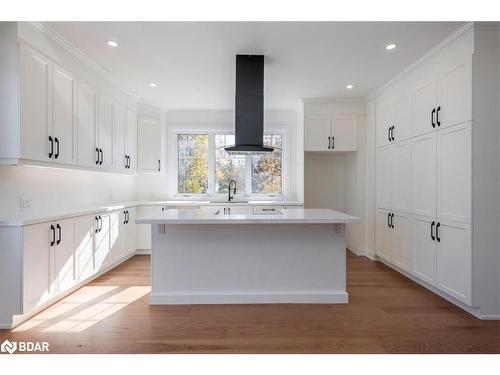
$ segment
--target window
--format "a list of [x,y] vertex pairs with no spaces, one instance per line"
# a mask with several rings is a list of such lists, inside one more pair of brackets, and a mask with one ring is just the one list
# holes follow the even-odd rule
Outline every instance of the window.
[[229,155],[224,148],[235,143],[234,134],[219,134],[215,133],[201,134],[177,134],[178,162],[178,194],[227,194],[230,180],[235,180],[237,184],[237,193],[250,194],[264,194],[271,195],[283,193],[283,134],[265,134],[264,139],[264,144],[276,148],[272,153],[261,155]]

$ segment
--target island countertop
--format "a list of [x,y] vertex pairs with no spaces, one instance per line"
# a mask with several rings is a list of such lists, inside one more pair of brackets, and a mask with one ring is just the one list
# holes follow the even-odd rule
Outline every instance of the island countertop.
[[321,224],[360,223],[360,218],[329,209],[310,209],[296,208],[280,210],[278,214],[237,214],[225,215],[220,211],[218,215],[212,211],[201,209],[170,209],[160,213],[144,216],[136,219],[136,224]]

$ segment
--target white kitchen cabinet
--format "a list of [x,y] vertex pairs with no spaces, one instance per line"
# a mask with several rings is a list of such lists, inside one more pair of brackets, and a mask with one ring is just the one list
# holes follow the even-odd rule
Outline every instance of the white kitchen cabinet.
[[110,251],[109,262],[113,262],[119,259],[124,253],[124,228],[125,216],[124,211],[120,211],[109,214],[110,228],[109,236],[110,242]]
[[53,68],[52,87],[52,134],[54,138],[54,153],[53,162],[63,164],[76,165],[77,161],[77,90],[75,77],[58,65],[54,64]]
[[378,147],[387,145],[391,142],[390,133],[390,129],[391,125],[390,120],[393,116],[393,106],[386,104],[377,106],[376,121],[376,144]]
[[329,150],[329,142],[331,142],[331,129],[332,125],[330,115],[325,117],[321,117],[307,118],[305,122],[305,151],[325,151]]
[[54,290],[56,294],[61,293],[71,288],[75,283],[76,278],[75,271],[75,260],[74,260],[76,245],[76,238],[77,220],[71,218],[58,221],[55,222],[55,230],[56,240],[53,248],[54,250]]
[[[410,213],[411,205],[411,144],[409,140],[406,140],[392,145],[392,171],[392,209],[395,211]],[[381,202],[385,202],[384,198]]]
[[127,168],[129,172],[135,172],[137,167],[137,114],[131,110],[127,110],[126,124],[125,133],[125,153],[128,157],[128,168]]
[[98,147],[97,131],[97,126],[96,122],[97,118],[96,108],[97,104],[97,91],[96,91],[88,85],[82,82],[79,82],[78,87],[78,109],[77,113],[78,131],[78,145],[77,149],[78,155],[78,165],[83,167],[94,168],[101,158],[96,148]]
[[418,136],[435,130],[436,126],[435,118],[436,112],[437,95],[435,74],[434,59],[432,58],[418,69],[416,82],[413,93],[413,104],[412,115],[413,119],[412,128],[412,136]]
[[95,215],[88,215],[77,218],[77,228],[75,258],[75,269],[76,275],[75,277],[77,281],[82,281],[91,276],[94,272],[94,253]]
[[436,190],[437,146],[436,133],[432,132],[412,139],[411,152],[411,159],[412,163],[411,170],[411,197],[412,214],[419,215],[430,217],[435,217],[436,213]]
[[307,118],[305,122],[305,151],[324,151],[337,152],[358,151],[358,136],[359,120],[357,116],[349,116],[331,115],[333,116],[313,117]]
[[471,273],[472,265],[471,242],[471,232],[469,224],[454,223],[450,221],[440,220],[436,229],[437,259],[437,287],[446,293],[467,304],[471,304]]
[[391,222],[391,213],[387,211],[381,210],[377,210],[376,213],[375,224],[376,228],[375,245],[375,254],[381,258],[387,261],[391,261],[392,255],[392,249]]
[[442,129],[437,132],[437,217],[442,220],[451,220],[464,223],[471,223],[471,123],[466,123]]
[[52,160],[53,152],[52,121],[52,63],[46,57],[21,42],[19,45],[20,71],[20,104],[21,108],[20,115],[20,136],[21,158],[30,160],[43,161],[48,162]]
[[53,296],[53,269],[52,265],[53,259],[53,254],[52,250],[55,242],[55,229],[52,222],[25,226],[23,230],[23,255],[22,259],[23,281],[22,285],[23,289],[23,313],[28,312],[48,301]]
[[394,118],[392,126],[393,127],[391,135],[392,142],[404,141],[410,138],[411,134],[411,96],[409,93],[397,100],[394,106],[393,113]]
[[125,108],[119,104],[115,103],[113,105],[113,144],[114,164],[115,170],[120,171],[126,171],[128,164],[128,159],[126,156],[125,148],[126,140],[126,120],[127,113]]
[[111,237],[110,228],[110,214],[104,215],[97,215],[95,219],[94,252],[95,271],[98,272],[105,267],[111,262],[111,244],[110,235]]
[[139,119],[138,128],[138,169],[142,172],[161,172],[161,132],[160,121],[156,119],[141,116]]
[[436,280],[437,268],[435,233],[436,220],[433,218],[414,216],[412,220],[412,274],[431,285],[436,286]]
[[398,267],[409,272],[411,267],[411,218],[409,214],[394,213],[391,224],[392,233],[391,244],[391,262]]
[[376,201],[378,208],[392,209],[393,172],[393,148],[391,144],[377,149],[376,156],[377,188]]
[[111,99],[107,96],[103,94],[98,94],[98,119],[97,144],[96,148],[99,150],[100,158],[98,165],[104,169],[111,169],[113,165],[113,104]]
[[126,208],[126,214],[124,228],[124,255],[126,256],[132,253],[136,250],[136,235],[135,212],[135,208]]

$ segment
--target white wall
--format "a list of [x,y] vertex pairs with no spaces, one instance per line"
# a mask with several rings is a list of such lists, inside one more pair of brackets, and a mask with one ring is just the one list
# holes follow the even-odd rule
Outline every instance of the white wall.
[[[172,110],[165,113],[165,119],[162,131],[162,145],[163,145],[166,170],[159,174],[141,174],[137,181],[137,195],[139,200],[164,199],[183,199],[175,195],[176,191],[175,187],[177,178],[174,164],[176,149],[173,134],[174,129],[193,129],[202,130],[206,128],[234,129],[234,111],[230,110]],[[287,199],[297,200],[297,186],[302,183],[297,181],[298,175],[297,166],[297,115],[294,111],[278,110],[265,110],[264,115],[264,127],[268,129],[287,129],[289,150],[288,171],[289,176],[288,180],[289,192]],[[139,106],[139,115],[142,111]],[[190,197],[190,201],[196,198]]]

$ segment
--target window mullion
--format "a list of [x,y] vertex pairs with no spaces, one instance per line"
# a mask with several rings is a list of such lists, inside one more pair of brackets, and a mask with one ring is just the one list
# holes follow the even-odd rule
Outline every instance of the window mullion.
[[246,154],[245,159],[245,193],[248,195],[252,193],[252,185],[251,187],[252,180],[251,161],[251,156]]
[[208,164],[209,162],[208,170],[209,186],[208,193],[211,194],[215,194],[215,134],[213,133],[209,133],[208,136]]

